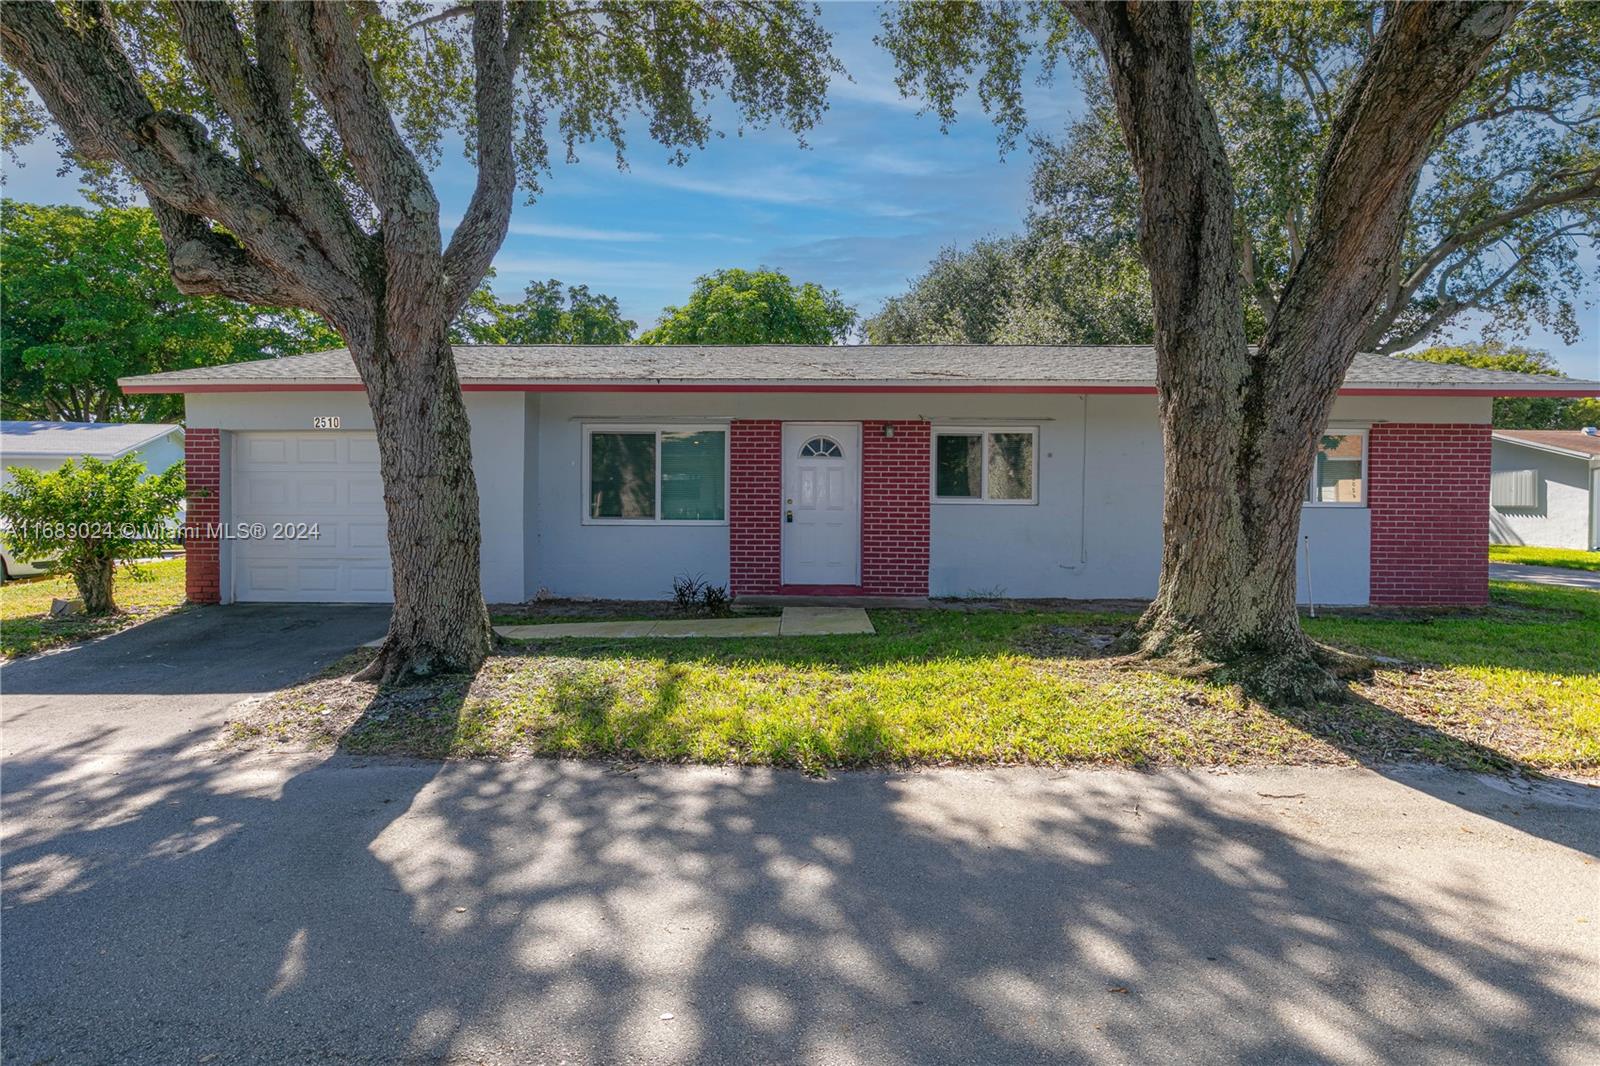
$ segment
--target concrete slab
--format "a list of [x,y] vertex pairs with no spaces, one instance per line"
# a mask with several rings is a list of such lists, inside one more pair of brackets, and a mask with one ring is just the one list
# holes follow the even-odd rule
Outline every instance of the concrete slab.
[[836,607],[788,606],[783,610],[779,632],[784,636],[830,635],[844,634],[874,634],[875,630],[865,610],[859,607]]
[[783,608],[792,606],[849,607],[888,609],[931,609],[941,605],[926,597],[902,596],[830,595],[739,595],[733,609],[750,608],[759,609],[776,607]]
[[780,631],[779,619],[774,616],[751,618],[733,618],[690,620],[668,620],[657,623],[650,637],[759,637],[778,636]]
[[625,621],[496,626],[495,631],[503,637],[523,640],[568,637],[643,637],[651,635],[658,622],[652,620]]

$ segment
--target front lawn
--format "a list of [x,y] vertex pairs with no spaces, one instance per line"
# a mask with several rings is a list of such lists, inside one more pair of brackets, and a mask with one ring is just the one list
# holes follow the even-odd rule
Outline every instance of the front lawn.
[[1489,549],[1489,560],[1493,562],[1548,566],[1591,571],[1600,571],[1600,552],[1594,552],[1566,549],[1490,544]]
[[371,652],[351,656],[325,676],[286,690],[232,727],[233,740],[244,744],[342,745],[355,752],[461,757],[531,754],[827,768],[975,763],[1177,765],[1424,760],[1480,769],[1600,767],[1600,658],[1594,654],[1594,633],[1600,629],[1600,595],[1581,590],[1496,584],[1491,609],[1454,615],[1324,617],[1307,624],[1320,639],[1407,661],[1384,664],[1346,703],[1304,711],[1272,711],[1223,686],[1116,667],[1098,647],[1127,623],[1131,615],[999,610],[873,611],[876,636],[722,640],[561,639],[522,645],[496,655],[474,676],[382,692],[347,679]]
[[128,567],[118,567],[113,592],[122,613],[98,618],[51,619],[49,614],[52,598],[75,599],[78,594],[69,574],[51,574],[9,580],[0,585],[0,655],[11,658],[115,631],[177,608],[185,599],[185,562],[182,557],[144,564],[138,568],[147,579],[138,581]]

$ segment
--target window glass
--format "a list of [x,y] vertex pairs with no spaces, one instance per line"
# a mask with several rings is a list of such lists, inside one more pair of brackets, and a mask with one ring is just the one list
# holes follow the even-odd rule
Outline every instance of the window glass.
[[981,492],[983,438],[981,434],[969,435],[939,434],[936,438],[936,495],[940,497],[961,498],[980,498]]
[[1320,437],[1310,498],[1314,502],[1359,504],[1363,499],[1363,478],[1362,461],[1363,437],[1359,434],[1331,434]]
[[597,432],[590,435],[590,516],[594,518],[650,519],[655,516],[655,465],[656,437],[654,432]]
[[1029,433],[1014,433],[998,432],[989,435],[988,476],[987,498],[999,500],[1027,500],[1032,498],[1034,481],[1033,466],[1033,435]]
[[725,516],[725,431],[663,432],[661,436],[661,519],[666,520],[723,520]]
[[838,443],[830,438],[822,437],[817,437],[805,442],[800,451],[800,456],[805,457],[842,458],[842,452]]

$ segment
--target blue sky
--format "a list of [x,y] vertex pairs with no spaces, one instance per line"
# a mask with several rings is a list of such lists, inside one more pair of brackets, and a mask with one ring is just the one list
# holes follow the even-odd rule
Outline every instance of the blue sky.
[[[824,20],[835,35],[835,50],[854,80],[835,82],[826,115],[801,149],[792,134],[776,129],[729,132],[677,168],[637,125],[630,138],[629,168],[619,171],[607,145],[587,146],[577,164],[556,163],[536,204],[518,202],[510,234],[496,261],[496,290],[503,296],[516,296],[529,280],[553,278],[615,296],[642,329],[653,325],[663,307],[684,300],[696,276],[718,268],[769,266],[840,291],[865,317],[922,270],[941,246],[1019,230],[1026,210],[1031,161],[1024,146],[1001,158],[992,126],[971,100],[948,134],[896,91],[891,60],[871,41],[878,28],[876,4],[825,3]],[[56,156],[47,139],[28,150],[26,169],[8,168],[7,195],[42,202],[78,201],[71,179],[56,178]],[[1552,351],[1568,374],[1600,377],[1600,307],[1582,310],[1583,338],[1571,347],[1552,334],[1536,334],[1524,342]],[[1079,106],[1076,86],[1064,78],[1051,85],[1026,84],[1031,131],[1056,136]],[[458,152],[448,152],[434,177],[446,219],[458,217],[470,196],[473,174]],[[1473,339],[1470,326],[1454,331],[1459,339]]]

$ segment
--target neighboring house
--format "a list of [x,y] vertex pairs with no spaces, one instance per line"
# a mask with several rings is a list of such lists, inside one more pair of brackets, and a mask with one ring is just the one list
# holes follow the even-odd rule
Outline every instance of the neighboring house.
[[[0,421],[0,484],[9,484],[11,467],[23,467],[47,471],[56,469],[69,459],[80,459],[86,456],[109,461],[131,454],[136,455],[151,474],[163,472],[184,457],[184,431],[182,427],[168,424],[37,422],[28,421]],[[3,554],[5,576],[16,576],[40,572],[36,568],[14,558],[7,549]]]
[[1600,434],[1591,429],[1581,431],[1531,430],[1494,430],[1492,448],[1492,479],[1490,500],[1491,538],[1496,543],[1600,551]]
[[[664,597],[675,574],[701,574],[740,595],[781,593],[1105,598],[1153,596],[1160,568],[1163,465],[1152,347],[928,346],[458,347],[481,508],[483,589],[491,603],[544,595],[616,598]],[[127,392],[185,393],[190,486],[208,491],[190,502],[189,583],[194,600],[383,601],[391,597],[384,505],[370,411],[347,351],[336,351],[124,379]],[[1600,384],[1366,355],[1357,357],[1325,432],[1302,519],[1301,595],[1325,604],[1478,604],[1486,600],[1491,397],[1499,395],[1598,395]],[[221,520],[235,534],[243,524],[316,523],[319,539],[196,538],[196,527]]]

